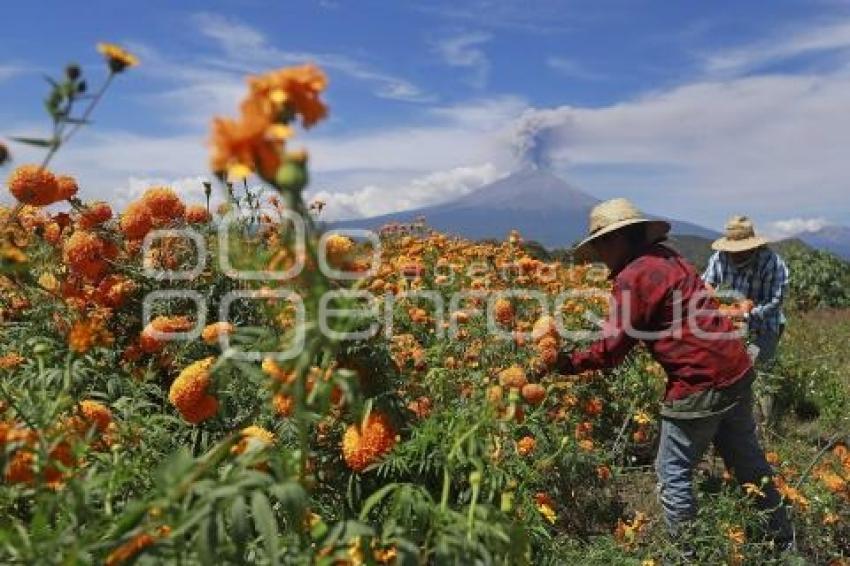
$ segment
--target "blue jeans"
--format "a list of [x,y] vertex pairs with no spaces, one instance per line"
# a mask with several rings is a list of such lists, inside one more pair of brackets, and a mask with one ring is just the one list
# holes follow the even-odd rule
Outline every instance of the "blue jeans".
[[766,328],[753,333],[752,338],[752,342],[759,347],[759,352],[756,363],[759,367],[770,368],[775,360],[778,344],[784,330],[784,325],[781,325],[778,333]]
[[762,508],[769,511],[770,526],[775,540],[784,542],[793,540],[793,531],[779,494],[772,482],[761,485],[762,478],[771,478],[773,474],[756,437],[756,427],[752,412],[752,389],[749,385],[734,407],[721,414],[697,419],[662,419],[660,443],[656,461],[656,470],[658,477],[659,500],[663,508],[668,529],[674,538],[683,526],[696,517],[696,500],[692,485],[693,472],[711,443],[715,445],[727,467],[734,475],[739,484],[752,483],[760,487],[765,495],[759,502]]

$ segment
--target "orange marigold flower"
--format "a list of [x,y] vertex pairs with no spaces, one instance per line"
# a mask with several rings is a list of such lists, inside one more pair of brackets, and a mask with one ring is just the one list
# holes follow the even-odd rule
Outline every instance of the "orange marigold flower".
[[527,456],[531,454],[534,450],[536,446],[536,441],[533,437],[529,436],[525,436],[517,442],[517,452],[522,456]]
[[458,324],[465,324],[469,322],[470,316],[468,312],[463,310],[459,310],[451,313],[451,319]]
[[494,317],[496,321],[503,325],[509,325],[513,320],[515,313],[513,304],[507,298],[499,298],[494,305]]
[[593,429],[593,423],[585,421],[576,425],[574,434],[575,438],[579,440],[588,438],[592,435]]
[[542,403],[546,396],[546,389],[542,385],[534,383],[524,385],[521,391],[523,397],[530,405],[538,405]]
[[356,472],[360,472],[392,449],[396,442],[396,433],[388,416],[380,412],[372,411],[369,415],[362,427],[358,424],[349,425],[344,433],[342,441],[342,451],[344,459],[349,468]]
[[113,422],[113,416],[111,411],[107,406],[100,402],[93,400],[84,400],[79,403],[79,410],[80,414],[87,424],[94,427],[98,432],[105,432]]
[[209,324],[202,330],[202,338],[206,344],[213,345],[217,343],[220,336],[232,334],[234,330],[234,326],[229,322],[222,321]]
[[335,268],[341,268],[350,257],[353,252],[355,247],[355,243],[351,238],[337,234],[331,234],[325,241],[325,254],[328,264]]
[[10,457],[4,474],[7,482],[13,484],[19,483],[24,484],[29,484],[33,482],[35,476],[34,471],[35,455],[31,448],[24,447],[19,449]]
[[112,218],[112,209],[106,202],[98,201],[87,205],[81,212],[77,220],[77,225],[84,230],[89,230],[108,221]]
[[0,369],[10,369],[16,367],[24,362],[26,360],[21,355],[16,352],[10,352],[1,356],[0,357]]
[[126,300],[126,299],[136,291],[137,287],[136,283],[130,279],[124,276],[111,274],[106,276],[100,283],[97,288],[94,297],[97,303],[106,306],[113,308],[119,308]]
[[[4,434],[6,443],[19,445],[9,460],[5,474],[6,480],[10,483],[17,483],[32,484],[36,477],[36,463],[37,453],[36,444],[39,438],[39,434],[31,429],[23,428],[10,428]],[[62,485],[67,474],[65,470],[76,464],[70,444],[64,441],[59,441],[49,451],[47,461],[43,466],[43,478],[46,485],[52,488],[56,488]]]
[[602,411],[603,407],[603,403],[601,399],[594,397],[586,402],[584,406],[584,412],[589,416],[595,416],[599,415]]
[[52,245],[57,245],[61,238],[62,229],[57,222],[50,222],[44,226],[43,235],[44,240]]
[[499,372],[499,381],[502,386],[521,389],[527,382],[525,371],[519,365],[514,365]]
[[143,330],[140,337],[140,345],[143,351],[150,353],[156,353],[164,347],[164,342],[163,337],[157,334],[166,334],[189,331],[194,325],[188,317],[184,316],[158,316],[149,323]]
[[264,372],[276,380],[285,383],[289,383],[295,378],[295,372],[285,370],[278,365],[273,358],[269,357],[263,360],[261,367]]
[[76,195],[79,190],[78,183],[73,177],[65,175],[57,176],[57,200],[67,200]]
[[152,187],[145,191],[141,198],[141,202],[143,202],[150,213],[155,225],[159,226],[183,218],[185,213],[185,205],[173,189],[166,187]]
[[653,419],[651,415],[644,411],[638,411],[633,418],[635,422],[639,425],[647,425],[651,423]]
[[271,446],[275,441],[275,435],[266,429],[257,425],[253,425],[242,429],[240,433],[241,437],[240,441],[232,447],[231,452],[235,454],[243,454],[251,442],[260,444],[262,447]]
[[292,396],[278,393],[273,396],[273,406],[276,413],[285,417],[291,416],[296,402]]
[[265,137],[265,131],[268,125],[257,119],[248,119],[239,122],[225,118],[215,118],[213,122],[211,142],[211,159],[210,164],[213,171],[221,175],[227,174],[232,177],[245,177],[254,170],[267,180],[274,179],[282,161],[281,150],[278,143],[269,142]]
[[211,216],[205,207],[201,205],[191,205],[186,207],[185,216],[186,221],[191,224],[203,224],[209,222]]
[[602,481],[608,481],[611,477],[611,471],[609,467],[605,465],[599,465],[596,469],[596,474],[598,478]]
[[249,94],[242,106],[243,114],[257,113],[264,118],[267,123],[275,123],[282,110],[287,109],[301,116],[303,126],[309,128],[327,115],[327,108],[319,98],[319,94],[326,88],[327,80],[323,72],[314,65],[307,64],[302,66],[279,69],[257,76],[249,77]]
[[59,188],[56,177],[53,173],[37,165],[28,164],[20,166],[13,171],[7,182],[10,192],[20,203],[35,206],[46,206],[62,200],[59,194]]
[[110,345],[113,341],[113,336],[105,327],[102,319],[93,317],[87,319],[79,320],[74,322],[68,334],[68,340],[69,348],[74,351],[80,353],[88,352],[92,347]]
[[820,480],[829,491],[837,494],[847,492],[848,488],[848,484],[846,480],[833,471],[827,468],[823,468],[816,470],[815,477]]
[[93,281],[99,280],[105,275],[109,268],[109,262],[117,257],[117,248],[110,242],[104,240],[92,232],[77,229],[65,243],[63,247],[63,260],[73,274],[82,276]]
[[746,535],[743,529],[738,526],[734,526],[727,529],[727,536],[730,541],[735,545],[743,545],[746,541]]
[[218,400],[206,392],[211,382],[210,369],[215,361],[215,357],[210,357],[197,361],[184,368],[172,384],[169,393],[169,400],[177,409],[185,420],[192,424],[197,424],[215,415],[218,409]]
[[557,361],[558,353],[558,342],[556,338],[550,335],[546,335],[536,343],[536,350],[539,357],[543,363],[547,368],[553,367]]
[[145,202],[138,201],[134,201],[127,206],[121,217],[119,226],[122,233],[128,238],[132,240],[142,240],[153,227],[153,218]]
[[97,49],[104,57],[112,73],[120,73],[129,67],[133,67],[139,65],[139,59],[134,55],[123,48],[117,45],[109,43],[97,43]]
[[795,487],[788,485],[786,481],[780,476],[775,476],[773,479],[775,486],[782,497],[795,505],[803,509],[807,509],[809,505],[808,499],[799,492]]
[[426,418],[431,412],[432,408],[432,402],[430,398],[426,396],[420,396],[420,397],[409,402],[407,406],[409,410],[415,414],[420,419]]

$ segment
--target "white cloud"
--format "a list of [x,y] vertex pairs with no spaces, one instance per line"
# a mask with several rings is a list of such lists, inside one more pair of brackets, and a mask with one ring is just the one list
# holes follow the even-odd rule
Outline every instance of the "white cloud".
[[336,192],[321,190],[310,195],[310,199],[319,199],[325,201],[327,205],[324,216],[331,220],[387,214],[450,201],[498,179],[506,173],[492,164],[488,163],[483,165],[470,167],[460,167],[415,178],[406,183],[388,186],[368,185],[350,193]]
[[607,78],[605,74],[589,69],[586,66],[575,59],[559,56],[551,56],[546,58],[546,64],[549,68],[566,77],[579,80],[588,81],[594,81],[603,80]]
[[490,68],[490,62],[485,52],[479,47],[492,39],[491,34],[479,32],[470,32],[442,39],[434,45],[436,51],[448,65],[469,69],[471,73],[468,78],[469,83],[478,88],[483,88],[486,84]]
[[419,175],[487,162],[500,163],[507,167],[513,166],[512,150],[504,133],[505,127],[526,104],[514,97],[484,100],[477,100],[465,105],[437,108],[429,111],[424,125],[410,126],[399,126],[351,134],[328,137],[312,134],[306,144],[310,150],[312,166],[319,172],[334,172],[363,169],[410,172]]
[[16,65],[10,64],[0,64],[0,82],[7,80],[16,76],[24,72],[24,68]]
[[585,183],[585,187],[603,197],[609,191],[637,195],[653,203],[655,209],[720,226],[727,215],[740,210],[760,219],[782,218],[791,210],[830,217],[847,213],[847,180],[850,170],[842,148],[850,145],[850,115],[844,110],[850,95],[850,76],[838,71],[820,75],[759,76],[724,80],[704,80],[647,95],[631,101],[600,108],[563,107],[539,111],[547,133],[549,158],[556,164],[569,162],[573,166],[603,170],[628,169],[628,173],[607,185]]
[[788,219],[774,221],[766,225],[764,229],[760,231],[764,236],[772,240],[779,240],[795,236],[805,232],[814,232],[833,224],[824,218],[790,218]]
[[766,40],[749,46],[717,52],[705,57],[705,70],[711,73],[734,74],[747,72],[764,65],[808,54],[831,51],[845,51],[850,49],[850,21],[812,25],[792,30],[785,30],[782,35],[777,35]]
[[281,50],[271,44],[262,32],[235,19],[209,13],[202,13],[195,16],[194,21],[201,34],[217,42],[227,57],[226,61],[209,61],[222,67],[241,72],[255,72],[266,67],[313,62],[330,71],[336,71],[373,85],[374,93],[381,98],[412,102],[425,102],[433,100],[433,96],[425,92],[408,80],[380,71],[365,63],[354,59],[349,56],[331,53],[298,52]]

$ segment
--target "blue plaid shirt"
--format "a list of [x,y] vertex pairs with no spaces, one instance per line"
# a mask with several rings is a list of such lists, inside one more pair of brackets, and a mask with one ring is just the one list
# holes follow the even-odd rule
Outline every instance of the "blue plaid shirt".
[[733,290],[752,300],[755,305],[749,316],[749,329],[756,333],[763,328],[777,333],[786,320],[782,312],[782,304],[787,291],[789,280],[789,270],[782,258],[766,246],[757,250],[752,262],[747,267],[740,269],[732,262],[728,253],[716,251],[711,257],[703,277],[706,282],[717,288],[721,287]]

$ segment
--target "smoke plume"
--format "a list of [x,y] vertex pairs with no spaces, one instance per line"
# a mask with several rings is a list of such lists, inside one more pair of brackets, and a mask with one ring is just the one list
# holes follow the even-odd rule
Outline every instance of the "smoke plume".
[[528,109],[515,121],[511,134],[514,153],[521,166],[539,169],[552,169],[555,153],[566,142],[566,132],[572,119],[569,106],[552,109]]

